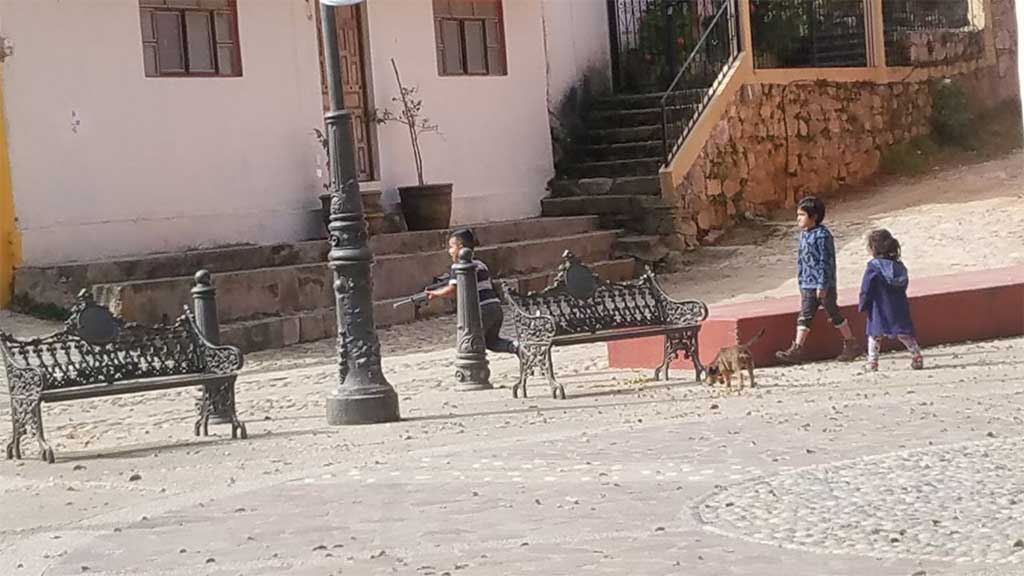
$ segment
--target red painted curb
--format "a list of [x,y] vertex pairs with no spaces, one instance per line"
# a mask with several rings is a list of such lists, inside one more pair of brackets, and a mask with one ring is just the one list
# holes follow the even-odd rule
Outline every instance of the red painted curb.
[[[1024,336],[1024,265],[1004,268],[953,274],[912,280],[909,292],[912,312],[920,343],[925,346]],[[747,341],[763,327],[767,333],[752,348],[756,364],[760,366],[778,365],[773,353],[787,348],[793,339],[800,302],[799,296],[711,306],[709,319],[703,325],[700,335],[700,355],[703,362],[710,362],[721,347]],[[637,339],[607,343],[609,366],[613,368],[656,368],[662,360],[663,339],[659,337]],[[841,338],[822,310],[818,312],[805,350],[808,360],[824,360],[838,356],[842,346]],[[858,289],[845,289],[839,291],[839,304],[857,336],[865,334],[864,319],[857,309]],[[693,368],[689,361],[678,360],[672,363],[672,368]]]

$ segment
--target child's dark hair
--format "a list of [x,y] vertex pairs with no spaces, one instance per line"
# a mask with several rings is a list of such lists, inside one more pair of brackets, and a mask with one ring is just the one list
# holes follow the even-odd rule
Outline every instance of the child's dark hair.
[[797,209],[803,211],[815,220],[816,224],[820,224],[825,220],[826,210],[824,202],[817,198],[812,196],[809,196],[802,199],[798,204]]
[[879,229],[871,232],[868,237],[867,244],[874,257],[882,258],[897,261],[901,260],[901,250],[900,243],[891,234],[887,229]]
[[469,248],[474,248],[478,247],[478,243],[472,229],[468,228],[460,228],[450,231],[448,238],[450,239],[454,238],[463,246]]

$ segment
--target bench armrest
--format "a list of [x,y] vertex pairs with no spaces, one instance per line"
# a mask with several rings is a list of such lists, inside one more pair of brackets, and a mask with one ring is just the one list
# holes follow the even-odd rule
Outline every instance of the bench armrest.
[[697,300],[676,300],[670,297],[660,285],[652,272],[648,272],[651,283],[665,311],[665,319],[668,324],[684,326],[699,326],[709,315],[708,307],[704,302]]
[[498,291],[500,299],[510,307],[512,311],[513,321],[520,344],[535,342],[550,342],[556,334],[556,324],[554,318],[548,315],[540,314],[530,314],[521,307],[515,299],[516,291],[503,281],[498,281]]
[[36,367],[27,366],[17,361],[0,339],[0,351],[5,369],[9,392],[12,399],[28,397],[37,398],[45,388],[47,377],[46,372]]
[[238,347],[212,344],[199,330],[194,317],[190,308],[185,306],[185,315],[190,332],[194,333],[202,349],[205,359],[208,372],[215,374],[232,374],[242,369],[244,365],[244,356]]
[[209,372],[216,374],[229,374],[234,373],[242,369],[244,365],[244,357],[241,351],[237,347],[231,346],[213,345],[203,338],[204,351],[206,356],[206,362]]

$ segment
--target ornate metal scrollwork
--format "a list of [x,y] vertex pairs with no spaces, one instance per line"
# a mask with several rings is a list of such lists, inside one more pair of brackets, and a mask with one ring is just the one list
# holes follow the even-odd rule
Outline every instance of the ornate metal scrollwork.
[[663,364],[656,372],[657,378],[664,369],[667,378],[669,362],[681,353],[694,362],[699,380],[703,369],[699,359],[697,339],[701,322],[707,318],[708,310],[704,303],[696,300],[677,301],[669,298],[657,282],[653,271],[649,269],[637,280],[611,283],[600,278],[575,255],[567,251],[551,284],[543,290],[523,295],[506,283],[500,283],[502,299],[511,306],[520,344],[520,378],[513,391],[515,397],[521,389],[525,398],[527,378],[538,372],[547,376],[554,395],[564,396],[564,391],[554,378],[550,351],[559,337],[636,328],[660,327],[666,329],[665,354]]
[[664,370],[665,381],[669,380],[669,367],[671,362],[679,357],[680,351],[684,358],[690,360],[694,365],[696,381],[700,382],[705,369],[699,358],[699,328],[688,328],[676,333],[667,334],[665,337],[663,363],[655,370],[655,380],[660,380],[660,375]]
[[[8,458],[21,457],[21,437],[31,434],[36,436],[46,460],[53,462],[53,451],[45,441],[40,406],[44,391],[136,380],[195,374],[233,374],[243,366],[243,356],[236,347],[213,345],[199,333],[194,319],[188,310],[172,324],[149,327],[125,322],[94,301],[91,292],[83,291],[79,296],[63,329],[51,335],[22,340],[0,331],[0,348],[6,369],[12,408],[13,437],[6,449]],[[204,418],[204,411],[222,403],[230,407],[234,435],[246,433],[234,413],[234,382],[205,391],[200,410],[200,419]]]
[[6,459],[22,459],[21,441],[24,436],[35,436],[39,444],[43,461],[54,463],[54,452],[44,438],[40,408],[41,396],[45,383],[45,373],[35,368],[17,366],[4,352],[4,360],[9,386],[9,393],[11,409],[12,437],[6,448]]

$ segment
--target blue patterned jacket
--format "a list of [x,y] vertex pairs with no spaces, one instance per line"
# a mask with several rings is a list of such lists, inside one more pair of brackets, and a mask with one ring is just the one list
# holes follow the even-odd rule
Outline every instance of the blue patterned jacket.
[[834,240],[829,230],[824,225],[819,225],[811,229],[801,232],[799,244],[798,263],[798,275],[799,289],[804,290],[831,289],[836,288],[836,260]]

